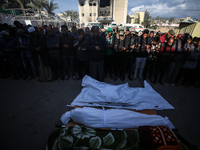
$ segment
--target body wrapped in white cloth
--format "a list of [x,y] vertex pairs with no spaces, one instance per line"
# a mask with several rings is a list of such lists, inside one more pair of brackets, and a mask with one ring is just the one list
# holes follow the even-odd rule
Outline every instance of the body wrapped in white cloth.
[[167,117],[162,117],[158,115],[149,115],[136,112],[130,110],[118,109],[111,109],[105,110],[104,108],[102,109],[85,107],[81,108],[77,108],[70,111],[68,111],[64,114],[62,115],[61,120],[63,124],[67,124],[71,118],[74,122],[76,122],[82,124],[88,127],[99,128],[116,128],[120,129],[133,128],[137,128],[140,126],[165,126],[169,128],[169,129],[173,129],[174,127]]

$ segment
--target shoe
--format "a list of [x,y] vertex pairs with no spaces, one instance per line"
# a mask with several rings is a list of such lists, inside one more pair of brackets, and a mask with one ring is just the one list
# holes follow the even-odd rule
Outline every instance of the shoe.
[[30,76],[25,79],[27,80],[33,79],[33,76]]
[[132,76],[128,76],[128,79],[131,81],[134,79],[130,77]]
[[120,79],[123,83],[125,79],[125,78],[121,77]]
[[175,86],[175,83],[171,83],[172,86]]
[[70,79],[69,78],[69,76],[66,76],[66,80]]
[[116,77],[115,75],[114,81],[116,82],[118,79],[117,75]]
[[72,79],[75,80],[76,80],[76,76],[73,76]]
[[82,76],[80,76],[76,79],[79,80],[83,79],[82,78]]
[[160,81],[159,80],[159,84],[164,85],[164,83]]
[[28,78],[27,77],[23,77],[23,80],[28,80]]
[[146,80],[148,83],[152,83],[152,81],[148,79]]
[[144,79],[143,78],[139,78],[140,82],[144,82]]
[[168,83],[166,82],[164,82],[164,85],[168,85]]

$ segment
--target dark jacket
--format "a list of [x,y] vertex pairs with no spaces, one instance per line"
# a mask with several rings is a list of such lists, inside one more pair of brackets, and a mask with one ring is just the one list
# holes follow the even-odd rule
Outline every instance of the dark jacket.
[[[93,61],[97,61],[104,60],[104,55],[107,48],[107,44],[106,40],[103,36],[99,35],[98,38],[95,39],[94,37],[89,37],[87,41],[87,45],[86,48],[89,52],[89,60]],[[100,48],[102,49],[98,51],[94,48],[97,46]]]
[[124,53],[126,52],[122,50],[122,46],[123,48],[125,44],[125,37],[122,38],[121,39],[117,33],[115,37],[113,37],[112,46],[114,50],[115,54],[118,53]]
[[88,37],[84,36],[84,37],[80,42],[80,40],[75,43],[74,45],[75,49],[79,49],[77,48],[80,47],[80,50],[77,50],[77,55],[76,56],[79,61],[87,61],[88,59],[88,51],[86,50],[87,42]]
[[[49,61],[49,57],[48,52],[46,46],[46,35],[39,33],[38,32],[36,36],[30,36],[30,43],[29,41],[30,50],[32,50],[35,54],[39,54],[40,57],[44,66],[48,66],[50,65]],[[37,49],[39,46],[40,50],[41,51],[36,51],[36,47]],[[37,61],[38,63],[38,60]]]
[[[19,50],[17,48],[17,40],[15,38],[11,37],[7,40],[4,40],[3,38],[2,43],[2,50],[4,51],[5,55],[12,58],[21,56],[19,54]],[[6,50],[8,51],[5,51]]]
[[56,47],[55,48],[56,44],[60,44],[60,39],[59,35],[54,33],[53,35],[47,35],[46,40],[46,46],[50,55],[55,55],[60,54],[60,49]]
[[[68,56],[74,55],[74,51],[73,47],[74,41],[74,37],[73,36],[69,34],[65,35],[62,34],[60,37],[60,42],[61,52],[63,55],[67,55]],[[69,47],[68,48],[64,48],[64,44],[68,45]]]
[[130,46],[129,44],[130,50],[129,52],[132,54],[136,53],[135,52],[135,49],[132,49],[132,47],[134,44],[137,48],[138,43],[137,45],[138,40],[137,42],[138,36],[134,34],[131,38],[130,41]]
[[[144,45],[148,45],[148,38],[144,39],[143,40],[143,35],[142,35],[139,37],[138,38],[137,44],[138,42],[138,47],[136,47],[136,57],[147,57],[147,55],[146,46]],[[140,43],[140,47],[139,45]]]
[[[34,56],[33,50],[32,52],[29,47],[30,43],[29,45],[30,41],[30,36],[27,35],[23,38],[18,37],[18,46],[21,52],[21,57],[23,58],[27,57],[28,58],[33,58]],[[22,49],[19,47],[22,46],[26,48]]]

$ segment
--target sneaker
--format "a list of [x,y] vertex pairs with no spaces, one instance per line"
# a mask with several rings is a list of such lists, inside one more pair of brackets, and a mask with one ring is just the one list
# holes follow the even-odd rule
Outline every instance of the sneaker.
[[72,79],[75,80],[76,80],[76,76],[73,76]]
[[69,76],[66,76],[66,80],[70,79],[69,78]]
[[168,83],[166,82],[164,82],[164,85],[168,85]]
[[171,83],[170,85],[175,86],[175,83]]

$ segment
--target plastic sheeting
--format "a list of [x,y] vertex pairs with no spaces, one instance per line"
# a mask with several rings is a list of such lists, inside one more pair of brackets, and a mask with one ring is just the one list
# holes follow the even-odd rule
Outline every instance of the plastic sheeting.
[[62,115],[61,120],[63,124],[67,124],[70,119],[71,119],[75,122],[82,124],[88,127],[97,128],[116,128],[120,129],[131,128],[137,128],[140,126],[165,126],[169,128],[169,129],[173,129],[174,128],[173,124],[169,121],[167,117],[165,118],[162,117],[158,115],[151,115],[143,114],[136,112],[128,110],[118,109],[111,109],[105,110],[104,108],[102,109],[83,107],[85,108],[77,108],[73,110],[69,111]]
[[173,109],[175,108],[171,105],[159,94],[145,81],[144,82],[144,88],[135,88],[129,87],[128,83],[117,85],[108,84],[103,82],[100,82],[86,75],[83,79],[82,82],[82,86],[84,87],[81,92],[74,100],[71,104],[70,106],[102,106],[115,108],[130,109],[142,110],[143,109],[154,109],[158,110],[169,109]]

